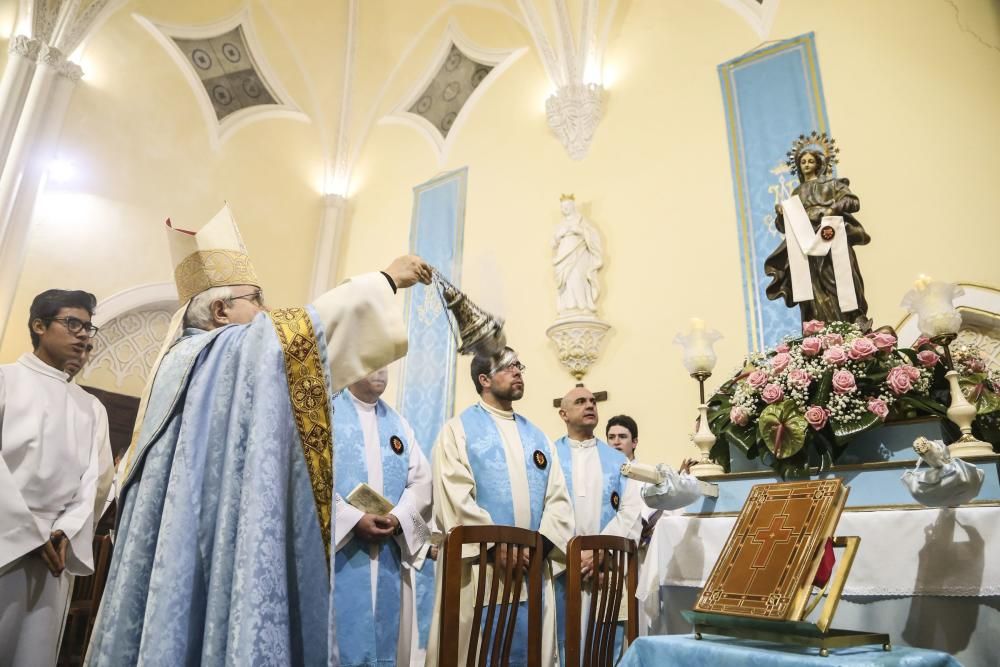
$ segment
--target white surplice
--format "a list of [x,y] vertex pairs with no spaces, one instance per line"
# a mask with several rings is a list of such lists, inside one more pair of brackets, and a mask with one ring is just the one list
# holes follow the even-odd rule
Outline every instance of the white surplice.
[[[428,525],[430,520],[432,487],[430,465],[416,440],[411,425],[399,414],[406,441],[410,446],[406,486],[397,504],[391,512],[399,521],[401,533],[394,537],[401,551],[401,598],[397,665],[408,665],[417,630],[413,589],[413,569],[421,565],[426,552],[425,545],[430,536]],[[379,495],[383,493],[382,454],[374,403],[366,403],[347,390],[357,412],[365,443],[367,482]],[[355,538],[353,528],[363,516],[364,512],[346,503],[339,494],[335,494],[335,543],[337,552]],[[373,614],[375,609],[379,560],[379,547],[373,545],[368,548],[371,560],[371,585]]]
[[[491,525],[495,523],[485,509],[476,504],[476,487],[466,447],[466,437],[460,416],[444,424],[433,449],[434,519],[441,532],[445,533],[459,525]],[[551,458],[543,510],[538,532],[553,545],[543,566],[543,598],[542,665],[557,665],[559,660],[556,639],[554,596],[552,577],[564,571],[567,545],[574,533],[573,513],[566,484],[555,447],[550,445]],[[513,413],[497,409],[481,401],[479,405],[491,416],[503,442],[514,507],[515,526],[522,528],[531,528],[530,499],[524,451]],[[460,663],[468,652],[478,566],[471,563],[479,554],[478,545],[467,545],[463,555],[469,560],[470,575],[462,579],[468,583],[463,589],[458,631]],[[436,581],[436,606],[428,643],[427,667],[437,665],[442,577],[443,568],[439,563]],[[522,599],[526,599],[526,590],[522,590]]]
[[[97,399],[69,381],[69,375],[49,366],[32,353],[25,353],[16,363],[0,366],[0,602],[0,665],[54,665],[73,576],[93,574],[93,542],[99,478],[108,476],[111,458],[106,410]],[[52,577],[40,556],[32,553],[60,529],[69,540],[65,570],[59,578]]]
[[644,505],[641,495],[641,487],[630,482],[634,481],[626,478],[617,513],[605,526],[600,526],[604,503],[609,501],[604,496],[604,472],[602,468],[597,439],[593,438],[582,442],[566,437],[571,455],[573,502],[577,535],[606,535],[638,540],[641,533],[641,516]]

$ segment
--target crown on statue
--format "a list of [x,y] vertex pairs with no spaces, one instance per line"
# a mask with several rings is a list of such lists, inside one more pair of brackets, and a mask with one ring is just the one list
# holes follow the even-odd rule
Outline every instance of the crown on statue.
[[839,148],[836,147],[834,139],[826,134],[813,131],[810,135],[800,135],[793,143],[791,148],[786,155],[786,162],[795,176],[800,176],[798,172],[798,164],[801,154],[806,151],[820,153],[823,157],[823,162],[821,174],[831,172],[833,166],[839,162]]
[[560,198],[560,202],[570,200],[575,201],[575,195],[573,194],[562,194]]

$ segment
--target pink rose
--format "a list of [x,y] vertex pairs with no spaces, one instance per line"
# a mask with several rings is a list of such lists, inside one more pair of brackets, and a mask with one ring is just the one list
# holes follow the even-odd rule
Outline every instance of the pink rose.
[[839,346],[843,344],[843,338],[841,334],[833,333],[828,333],[830,334],[825,334],[822,338],[824,348],[829,348],[835,346]]
[[780,385],[773,383],[769,383],[762,389],[761,396],[765,403],[772,404],[781,400],[784,396],[784,390]]
[[828,413],[823,407],[814,405],[806,410],[804,417],[808,424],[817,431],[822,429],[826,425],[828,418]]
[[747,381],[751,388],[757,389],[766,383],[768,379],[768,373],[759,369],[754,371],[748,376]]
[[848,360],[848,356],[843,347],[836,345],[826,350],[823,354],[823,361],[831,365],[840,365],[846,363]]
[[791,356],[786,352],[780,352],[771,359],[771,364],[772,368],[775,373],[780,373],[785,370],[791,361]]
[[803,355],[810,357],[818,355],[822,349],[822,342],[820,338],[812,336],[802,339],[801,348]]
[[878,350],[884,352],[892,350],[897,341],[896,337],[890,334],[883,332],[876,332],[872,338],[874,344]]
[[931,368],[939,363],[940,359],[938,354],[931,350],[922,350],[916,354],[918,360],[924,367]]
[[821,332],[825,327],[825,322],[817,320],[811,320],[803,323],[803,334],[808,336]]
[[840,394],[852,393],[856,388],[856,383],[854,375],[850,371],[842,369],[835,372],[832,377],[832,385],[835,393]]
[[867,338],[857,338],[852,342],[848,351],[848,356],[853,360],[861,360],[869,358],[875,355],[878,350],[872,341]]
[[788,374],[788,382],[803,389],[807,389],[812,380],[812,378],[807,371],[800,369],[793,369]]
[[911,381],[915,381],[919,379],[920,375],[920,371],[914,366],[908,364],[904,364],[900,366],[903,370],[909,377]]
[[893,367],[889,372],[886,379],[886,383],[895,394],[900,395],[909,391],[912,387],[913,379],[903,366]]
[[884,421],[888,415],[889,411],[887,403],[882,398],[871,398],[867,405],[868,410],[880,419]]
[[923,347],[931,344],[931,340],[927,337],[922,335],[916,340],[912,346],[915,349],[919,349]]
[[730,413],[730,421],[739,426],[746,426],[749,421],[749,415],[743,407],[739,406],[732,406]]
[[986,366],[984,360],[980,358],[976,357],[975,358],[969,359],[966,363],[970,371],[978,373],[985,372]]
[[790,351],[790,347],[787,343],[781,342],[783,343],[778,344],[775,349],[777,353],[786,353]]

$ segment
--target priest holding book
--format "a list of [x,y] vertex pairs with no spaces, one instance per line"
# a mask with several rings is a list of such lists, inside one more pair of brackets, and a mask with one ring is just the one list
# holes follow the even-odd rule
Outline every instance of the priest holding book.
[[335,516],[335,573],[334,606],[341,664],[345,667],[364,666],[409,665],[417,638],[413,590],[414,570],[423,566],[431,509],[431,469],[407,421],[380,398],[386,387],[388,371],[384,368],[355,383],[334,398]]

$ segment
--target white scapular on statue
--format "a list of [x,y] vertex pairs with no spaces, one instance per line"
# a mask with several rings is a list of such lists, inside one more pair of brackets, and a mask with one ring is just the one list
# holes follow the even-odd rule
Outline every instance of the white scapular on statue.
[[[919,436],[914,442],[913,447],[920,458],[914,470],[907,470],[900,479],[916,501],[929,507],[954,507],[971,501],[979,494],[984,478],[984,472],[974,465],[959,458],[952,458],[947,447],[939,440],[932,441]],[[920,471],[921,462],[926,462],[931,468]]]
[[668,465],[661,463],[654,466],[635,462],[622,464],[620,471],[622,475],[646,483],[642,490],[643,499],[650,508],[669,511],[683,508],[703,497],[717,498],[720,492],[717,485],[699,480],[689,473],[680,474]]
[[557,227],[553,238],[554,266],[557,285],[557,309],[560,317],[584,314],[596,315],[599,288],[597,274],[603,263],[603,252],[599,235],[595,227],[576,210],[575,201],[572,195],[564,195],[559,203],[563,219]]

